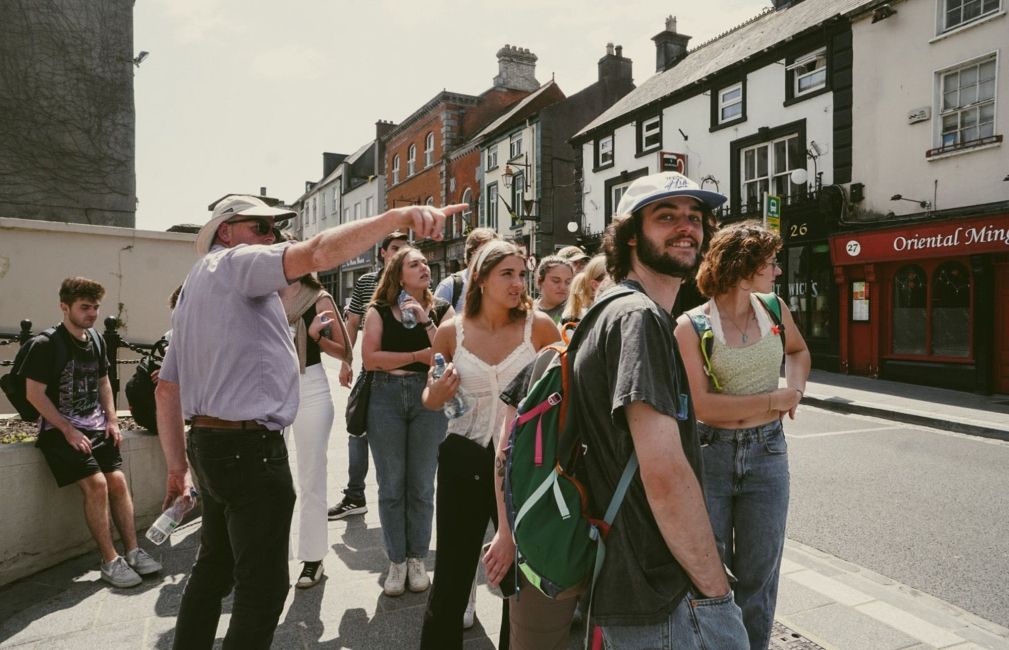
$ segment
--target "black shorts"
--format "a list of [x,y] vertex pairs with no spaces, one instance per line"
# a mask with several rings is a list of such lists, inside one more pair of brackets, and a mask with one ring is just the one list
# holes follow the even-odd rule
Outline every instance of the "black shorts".
[[56,429],[47,429],[39,435],[36,445],[42,451],[59,487],[64,487],[99,472],[106,473],[119,470],[122,464],[122,458],[119,447],[115,445],[113,437],[105,438],[105,431],[81,431],[91,440],[92,454],[84,454],[71,446],[60,431]]

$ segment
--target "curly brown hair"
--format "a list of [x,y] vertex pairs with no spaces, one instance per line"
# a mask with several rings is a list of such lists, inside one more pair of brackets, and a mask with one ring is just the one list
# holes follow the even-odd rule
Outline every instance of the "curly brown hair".
[[59,299],[61,303],[71,306],[79,299],[86,299],[95,302],[99,302],[104,296],[106,291],[104,287],[96,281],[78,276],[64,279],[59,290]]
[[[629,244],[631,239],[643,237],[643,208],[629,215],[616,215],[606,229],[603,239],[602,251],[606,258],[606,269],[609,276],[617,283],[625,280],[631,269],[631,254],[632,248]],[[699,250],[702,257],[707,251],[711,240],[718,227],[713,211],[704,203],[697,201],[702,215],[703,240]]]
[[703,260],[697,275],[697,285],[702,294],[709,298],[726,293],[742,281],[752,277],[773,256],[782,248],[782,241],[779,235],[767,229],[758,221],[751,220],[727,225],[716,232],[710,243],[710,247]]

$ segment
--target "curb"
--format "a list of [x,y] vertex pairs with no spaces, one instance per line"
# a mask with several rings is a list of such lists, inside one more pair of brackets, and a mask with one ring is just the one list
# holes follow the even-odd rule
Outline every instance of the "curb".
[[896,410],[872,406],[849,401],[839,398],[824,398],[806,395],[801,399],[801,403],[840,413],[852,413],[870,416],[970,435],[1009,442],[1009,430],[967,422]]

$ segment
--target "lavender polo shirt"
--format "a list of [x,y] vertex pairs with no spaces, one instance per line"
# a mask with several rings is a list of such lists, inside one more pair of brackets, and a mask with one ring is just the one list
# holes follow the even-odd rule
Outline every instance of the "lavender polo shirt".
[[232,421],[253,420],[273,430],[279,430],[293,423],[299,404],[299,383],[296,353],[283,307],[277,291],[289,284],[283,272],[283,255],[290,242],[271,246],[241,245],[231,248],[216,246],[195,264],[186,279],[172,318],[172,339],[160,372],[160,378],[179,384],[184,417],[188,419],[196,415],[210,416]]

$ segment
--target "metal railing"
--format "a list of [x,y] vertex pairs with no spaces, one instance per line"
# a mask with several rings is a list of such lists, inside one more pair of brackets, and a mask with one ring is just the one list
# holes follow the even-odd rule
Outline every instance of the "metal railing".
[[[117,318],[110,316],[104,319],[105,330],[102,334],[105,343],[106,355],[109,369],[108,374],[114,397],[117,399],[120,387],[120,383],[118,365],[140,364],[144,356],[149,355],[155,344],[134,344],[122,338],[118,332],[119,322]],[[0,347],[17,343],[21,346],[35,335],[32,331],[33,324],[31,320],[25,319],[20,322],[20,332],[16,334],[6,334],[0,333]],[[119,359],[119,349],[127,349],[142,356],[137,359]],[[0,367],[13,366],[13,360],[0,360]]]

